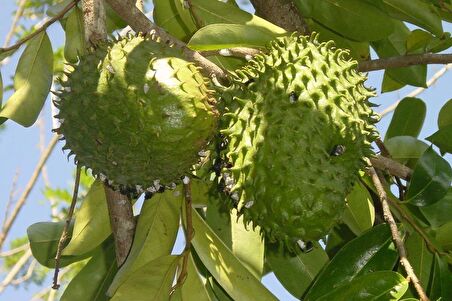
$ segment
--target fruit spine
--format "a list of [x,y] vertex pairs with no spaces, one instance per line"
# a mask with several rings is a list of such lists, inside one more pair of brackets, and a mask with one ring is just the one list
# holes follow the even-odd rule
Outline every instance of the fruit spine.
[[62,82],[59,98],[55,103],[60,111],[57,116],[62,124],[56,131],[63,136],[66,141],[65,149],[69,149],[71,154],[75,154],[75,161],[92,169],[94,174],[103,175],[118,185],[142,185],[146,188],[154,183],[170,184],[189,172],[193,164],[198,163],[198,154],[207,144],[216,127],[218,113],[214,110],[214,101],[206,80],[195,65],[182,59],[181,50],[160,43],[152,38],[139,35],[127,37],[113,43],[102,45],[92,53],[82,57],[71,73],[67,74],[67,80]]
[[357,179],[359,170],[365,166],[365,157],[372,155],[370,144],[378,135],[373,125],[379,118],[371,111],[368,98],[375,94],[363,86],[366,77],[356,71],[357,62],[349,60],[346,50],[335,49],[333,42],[319,43],[315,35],[307,37],[293,35],[272,41],[265,54],[258,55],[244,67],[235,72],[233,86],[224,93],[226,111],[221,122],[222,133],[228,142],[221,154],[221,160],[228,162],[222,172],[223,185],[231,197],[233,206],[238,208],[247,223],[252,222],[253,226],[260,226],[262,232],[272,241],[279,241],[291,248],[297,240],[316,240],[325,235],[340,218],[345,206],[345,198]]

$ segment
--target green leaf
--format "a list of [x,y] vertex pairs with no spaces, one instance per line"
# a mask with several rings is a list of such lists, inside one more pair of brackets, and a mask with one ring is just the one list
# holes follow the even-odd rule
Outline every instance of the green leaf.
[[184,8],[182,0],[154,0],[154,9],[153,14],[154,20],[156,24],[162,27],[174,36],[183,41],[188,41],[193,34],[197,29],[196,23],[190,13],[189,9]]
[[189,257],[187,277],[182,287],[178,288],[171,300],[182,301],[188,301],[192,300],[201,301],[209,301],[213,300],[209,295],[206,288],[203,283],[201,279],[198,271],[194,262],[192,255],[190,253]]
[[285,30],[263,19],[242,10],[233,4],[222,1],[200,0],[191,0],[192,9],[193,13],[202,24],[200,25],[205,26],[211,24],[221,23],[249,25],[251,26],[264,28],[267,30],[276,34],[286,34]]
[[[384,58],[389,57],[405,55],[407,53],[406,42],[411,32],[403,22],[397,21],[389,21],[394,24],[395,28],[394,32],[386,38],[378,41],[372,42],[371,44],[380,58]],[[391,68],[386,70],[385,73],[388,73],[392,79],[398,82],[415,86],[426,87],[426,83],[427,69],[426,65],[419,65],[400,68]]]
[[120,269],[108,290],[108,295],[112,296],[119,287],[133,278],[137,270],[159,257],[169,255],[173,247],[179,227],[180,210],[182,199],[181,186],[173,190],[167,190],[163,193],[154,195],[151,199],[144,202],[138,221],[132,247],[126,261]]
[[114,244],[113,239],[110,239],[98,249],[89,261],[78,273],[71,281],[68,285],[59,301],[87,300],[94,301],[107,301],[106,291],[113,278],[117,271],[117,265],[115,255]]
[[452,124],[446,125],[448,126],[443,127],[430,136],[426,138],[425,139],[431,142],[439,148],[442,154],[447,153],[452,153]]
[[264,267],[264,242],[260,232],[260,227],[253,228],[249,223],[246,227],[244,224],[243,216],[238,217],[236,208],[231,211],[231,215],[232,253],[253,273],[256,278],[261,279]]
[[1,69],[0,72],[0,108],[1,108],[3,96],[3,82],[1,73]]
[[294,296],[302,296],[323,267],[329,260],[328,256],[321,246],[317,242],[311,251],[307,252],[303,252],[297,248],[295,254],[289,254],[283,251],[274,245],[267,245],[266,252],[266,261],[275,275],[284,287]]
[[260,301],[273,300],[277,300],[243,264],[239,261],[210,228],[202,218],[197,211],[193,211],[193,226],[196,234],[193,240],[193,245],[202,262],[227,293],[235,300],[248,301],[255,300],[258,295]]
[[358,60],[366,60],[370,58],[369,49],[369,42],[359,42],[353,41],[342,36],[324,26],[323,26],[314,20],[307,17],[305,20],[311,30],[319,33],[319,41],[324,42],[328,41],[333,40],[338,48],[349,49],[352,57]]
[[359,182],[354,185],[353,189],[347,197],[347,206],[344,215],[343,220],[346,225],[357,235],[359,235],[372,227],[375,219],[375,209],[373,205],[372,199],[367,189]]
[[155,259],[146,263],[136,270],[130,276],[117,290],[110,300],[115,301],[133,300],[134,301],[147,301],[151,300],[156,301],[168,301],[170,292],[178,265],[180,260],[180,256],[167,255]]
[[382,0],[386,5],[386,10],[390,15],[395,17],[403,21],[406,21],[416,25],[429,31],[437,36],[441,36],[443,32],[441,20],[435,7],[432,5],[420,0],[412,0],[408,1],[402,0]]
[[84,54],[86,49],[85,44],[84,30],[83,23],[83,14],[81,10],[76,6],[69,15],[65,24],[65,29],[66,39],[64,49],[64,55],[65,59],[69,62],[74,63],[78,62],[78,57]]
[[406,200],[410,203],[416,206],[427,206],[433,204],[443,198],[446,194],[450,186],[452,179],[452,169],[447,161],[440,156],[430,147],[425,152],[419,160],[415,168],[406,193]]
[[429,146],[425,143],[411,136],[397,136],[388,139],[385,144],[390,153],[392,158],[402,163],[406,163],[410,159],[419,159]]
[[315,300],[320,301],[334,300],[337,301],[356,301],[360,300],[365,301],[395,301],[400,299],[408,288],[408,280],[398,273],[390,271],[380,271],[372,273],[357,278],[345,285],[343,285],[337,288]]
[[52,81],[53,71],[53,53],[49,38],[45,32],[41,32],[30,41],[20,57],[14,78],[14,84],[15,92],[6,103],[0,112],[0,123],[7,118],[11,119],[25,127],[31,126],[36,120],[48,95]]
[[191,178],[191,188],[192,204],[198,206],[207,206],[209,194],[210,185],[204,181],[202,180],[193,178],[192,180]]
[[[340,249],[330,262],[317,277],[316,280],[308,292],[304,300],[315,300],[327,294],[332,290],[343,285],[347,286],[356,276],[380,270],[392,269],[394,264],[393,257],[398,255],[388,248],[391,241],[390,227],[386,224],[380,224],[371,229],[348,243],[344,247]],[[387,254],[383,257],[387,257],[391,260],[381,260],[380,256],[377,261],[375,258],[381,252]]]
[[[449,284],[452,283],[452,273],[446,261],[441,257],[437,254],[435,254],[437,267],[438,267],[439,276],[441,285],[441,294],[439,294],[443,297],[447,297],[452,296],[452,286]],[[446,300],[448,299],[443,299]]]
[[[405,245],[407,252],[407,256],[413,268],[416,275],[419,279],[421,283],[425,288],[429,287],[430,274],[433,267],[434,261],[434,255],[430,253],[423,239],[417,232],[412,232],[405,241]],[[403,297],[415,297],[416,295],[414,290],[410,289]],[[401,267],[399,267],[400,272],[405,270]]]
[[409,97],[405,97],[397,106],[386,134],[385,137],[385,141],[393,137],[398,136],[407,136],[418,137],[425,119],[426,111],[426,105],[421,99],[417,98]]
[[452,234],[451,236],[452,230],[452,222],[448,222],[436,230],[436,240],[440,243],[444,250],[448,251],[452,250]]
[[392,33],[394,28],[390,18],[383,12],[374,6],[363,1],[357,0],[295,0],[294,2],[298,7],[304,17],[312,18],[324,26],[339,33],[343,36],[356,41],[371,41],[380,40],[386,37]]
[[440,129],[452,124],[452,99],[450,99],[444,104],[439,113],[438,118],[438,128]]
[[401,83],[393,79],[388,72],[384,72],[384,74],[381,88],[381,92],[384,93],[398,90],[406,86],[406,84],[402,83]]
[[232,243],[231,222],[229,208],[223,208],[226,200],[222,199],[226,197],[223,193],[215,191],[208,199],[206,214],[206,222],[209,226],[221,240],[229,249],[232,249]]
[[0,49],[0,62],[14,54],[19,48],[14,48],[16,49],[12,49],[7,51]]
[[447,194],[442,199],[435,203],[429,206],[420,207],[421,212],[426,218],[429,222],[432,227],[435,228],[439,227],[447,222],[452,221],[452,217],[450,213],[452,210],[452,188],[449,188]]
[[419,29],[416,29],[411,32],[407,38],[406,45],[407,52],[412,52],[421,49],[423,53],[425,51],[427,47],[427,46],[434,37],[434,36],[427,32]]
[[105,2],[106,23],[107,33],[111,33],[116,30],[119,29],[126,27],[128,25],[111,7],[108,3],[108,2],[103,1]]
[[264,27],[260,27],[240,24],[227,24],[221,23],[208,25],[200,29],[193,35],[188,44],[190,48],[200,51],[205,50],[216,50],[225,48],[240,47],[263,48],[271,41],[280,35],[276,34]]
[[[55,268],[55,257],[59,240],[65,224],[65,222],[40,222],[31,225],[27,229],[27,233],[32,253],[35,258],[40,264],[50,268]],[[60,267],[63,267],[91,256],[91,254],[85,254],[82,256],[61,256]],[[68,239],[70,239],[72,232],[72,223],[68,233],[69,235]]]
[[81,255],[86,253],[95,248],[105,240],[111,233],[110,221],[108,213],[107,203],[103,183],[98,180],[93,183],[76,214],[75,222],[71,240],[63,251],[62,255]]

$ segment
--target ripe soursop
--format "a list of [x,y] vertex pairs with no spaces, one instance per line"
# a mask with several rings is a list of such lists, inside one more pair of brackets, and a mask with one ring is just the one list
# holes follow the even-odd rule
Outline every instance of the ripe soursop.
[[335,48],[333,42],[319,43],[315,37],[292,36],[276,39],[270,45],[266,54],[256,56],[249,64],[234,73],[234,84],[224,92],[225,112],[221,122],[222,134],[228,142],[221,152],[223,163],[222,178],[225,189],[229,192],[234,204],[244,216],[244,220],[260,227],[262,232],[272,241],[279,241],[291,248],[297,240],[316,240],[325,235],[340,218],[345,206],[345,199],[358,177],[358,171],[365,166],[365,158],[372,154],[370,144],[378,136],[373,124],[379,120],[369,107],[368,97],[375,95],[362,85],[367,78],[356,71],[357,62],[348,59],[347,51]]
[[204,148],[217,126],[217,113],[214,108],[214,100],[205,79],[200,73],[197,67],[181,58],[181,51],[160,43],[149,37],[137,36],[125,38],[114,43],[101,46],[92,53],[82,57],[64,82],[56,104],[60,111],[57,116],[62,124],[56,131],[63,135],[66,141],[65,149],[69,149],[78,163],[91,168],[94,174],[101,174],[119,185],[143,185],[148,188],[157,179],[163,184],[170,184],[191,170],[191,166],[198,162],[198,152]]

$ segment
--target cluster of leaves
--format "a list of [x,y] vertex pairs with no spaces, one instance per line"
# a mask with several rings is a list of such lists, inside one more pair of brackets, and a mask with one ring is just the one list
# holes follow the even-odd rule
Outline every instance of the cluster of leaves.
[[[236,212],[223,211],[219,195],[211,195],[209,184],[197,179],[191,182],[195,208],[204,208],[193,212],[194,237],[188,264],[188,275],[183,286],[173,288],[173,300],[276,300],[260,281],[265,274],[273,272],[285,288],[294,296],[308,300],[409,300],[416,295],[409,286],[403,270],[398,264],[398,255],[392,243],[389,227],[384,223],[375,189],[369,178],[364,173],[347,199],[347,210],[343,221],[322,241],[291,254],[263,241],[258,233],[245,227]],[[62,267],[80,261],[83,267],[66,288],[60,300],[168,300],[175,276],[179,272],[185,253],[176,256],[172,252],[179,229],[183,198],[181,187],[154,196],[145,202],[140,213],[132,248],[125,264],[118,269],[102,183],[96,181],[91,186],[78,211],[71,232],[71,239],[63,252]],[[428,294],[434,300],[451,297],[452,219],[449,213],[452,207],[451,167],[433,148],[418,138],[425,116],[425,103],[419,99],[404,99],[397,108],[385,138],[385,143],[393,159],[413,168],[414,172],[410,182],[399,184],[400,194],[397,198],[392,192],[395,181],[388,176],[389,184],[386,188],[391,200],[391,205],[403,231],[409,259]],[[439,52],[452,46],[451,34],[443,32],[441,21],[452,21],[451,1],[401,0],[361,1],[357,0],[294,0],[310,29],[319,32],[321,40],[333,40],[341,47],[349,49],[352,56],[358,60],[367,60],[371,46],[380,58],[415,53]],[[234,1],[192,0],[154,0],[154,21],[174,36],[186,42],[192,49],[201,51],[237,47],[262,48],[271,40],[286,33],[282,28],[240,9]],[[19,61],[14,79],[15,92],[0,111],[0,122],[11,119],[25,126],[33,125],[47,96],[55,72],[51,43],[46,33],[42,32],[29,41]],[[62,222],[46,222],[29,226],[28,235],[34,257],[44,266],[52,269],[57,246],[63,227]],[[77,6],[60,19],[67,37],[63,52],[66,61],[74,62],[85,49],[81,11]],[[387,69],[382,85],[382,91],[396,90],[406,85],[425,86],[426,66]],[[426,139],[439,147],[442,153],[451,152],[452,106],[450,100],[443,108],[438,118],[438,131]],[[246,62],[242,59],[220,56],[210,56],[214,62],[231,71]],[[110,10],[109,33],[124,26]],[[413,24],[422,29],[410,30],[405,23]],[[13,53],[0,51],[0,60]]]

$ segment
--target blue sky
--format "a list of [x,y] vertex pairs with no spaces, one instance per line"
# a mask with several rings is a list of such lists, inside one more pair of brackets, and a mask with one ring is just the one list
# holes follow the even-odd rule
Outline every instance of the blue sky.
[[[17,184],[17,189],[22,192],[36,165],[40,154],[38,149],[39,131],[36,125],[29,128],[25,128],[10,121],[6,121],[6,129],[0,132],[0,212],[5,212],[5,206],[9,196],[13,177],[19,170],[19,178]],[[452,73],[447,73],[432,87],[419,96],[427,105],[427,114],[425,124],[419,138],[425,138],[437,130],[437,116],[440,108],[451,96]],[[44,186],[42,179],[40,179],[28,199],[27,204],[20,214],[12,230],[10,237],[24,236],[27,227],[33,223],[50,219],[50,208],[42,193]],[[72,187],[73,162],[67,160],[66,156],[61,150],[61,142],[51,156],[47,165],[48,174],[53,187]],[[0,4],[0,45],[3,43],[10,26],[15,5],[15,0],[2,0]],[[375,110],[379,112],[414,89],[412,86],[395,92],[382,94],[372,100],[382,106]],[[0,300],[29,300],[32,294],[39,289],[32,285],[28,290],[9,288],[0,296]],[[11,83],[10,79],[14,74],[15,68],[21,52],[17,52],[6,65],[0,67],[5,85]],[[64,42],[64,37],[60,24],[56,23],[47,29],[55,49]],[[265,283],[278,295],[281,300],[296,300],[286,293],[272,277],[265,279]],[[42,113],[46,127],[46,143],[50,138],[51,134],[50,130],[51,124],[50,104],[47,100]],[[382,72],[371,72],[367,85],[375,87],[380,91]],[[383,135],[389,123],[391,115],[387,115],[377,126]],[[437,65],[429,66],[429,77],[443,66]],[[451,32],[452,28],[451,24],[445,24],[445,30]],[[5,93],[3,103],[7,99],[10,93]],[[6,243],[4,249],[8,249],[8,243]],[[49,280],[45,285],[51,285]],[[0,219],[4,218],[2,213]]]

